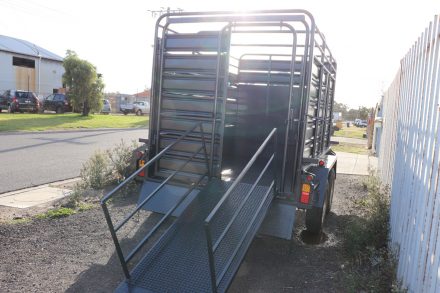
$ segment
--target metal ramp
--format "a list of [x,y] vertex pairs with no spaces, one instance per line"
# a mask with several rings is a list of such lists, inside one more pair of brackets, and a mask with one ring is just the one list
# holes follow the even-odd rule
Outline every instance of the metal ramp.
[[[140,292],[213,292],[210,266],[208,245],[206,240],[205,219],[231,185],[231,182],[223,182],[215,178],[202,190],[169,231],[139,263],[131,274],[131,278],[120,286],[117,291],[124,292],[135,289]],[[217,247],[214,257],[216,276],[216,290],[223,292],[227,289],[265,215],[273,196],[272,188],[265,186],[257,186],[252,193],[240,216],[231,225],[226,235]],[[226,228],[234,212],[234,208],[240,205],[240,198],[251,190],[252,184],[240,183],[225,203],[221,212],[215,220],[211,222],[211,242],[216,243]],[[248,231],[244,231],[243,227],[248,227]]]
[[[138,204],[122,221],[114,225],[107,205],[109,200],[141,172],[156,162],[199,127],[201,123],[197,123],[174,142],[168,146],[102,199],[101,203],[126,279],[115,291],[120,292],[223,292],[227,290],[266,214],[274,197],[275,191],[275,157],[277,130],[273,129],[237,177],[230,181],[223,181],[217,178],[210,177],[206,174],[201,175],[196,182],[183,189],[183,195],[174,202],[150,231],[144,232],[146,234],[128,255],[124,255],[117,232],[140,210],[150,201],[160,194],[159,191],[173,183],[172,179],[205,148],[205,143],[165,179],[148,194]],[[160,227],[180,208],[184,210],[166,229],[135,265],[133,270],[129,271],[128,264],[154,236],[160,232]],[[245,177],[249,172],[257,175],[251,179]],[[181,206],[192,196],[193,198],[185,208]],[[207,184],[202,187],[201,183],[208,177]],[[205,161],[209,160],[205,151]]]

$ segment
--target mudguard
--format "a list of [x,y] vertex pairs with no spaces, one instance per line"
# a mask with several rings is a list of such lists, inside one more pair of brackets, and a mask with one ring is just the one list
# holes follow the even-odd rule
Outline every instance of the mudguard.
[[324,204],[325,194],[326,188],[327,190],[328,177],[331,170],[334,169],[336,174],[337,156],[332,152],[320,158],[324,161],[324,166],[316,166],[310,167],[307,171],[315,175],[314,183],[318,185],[314,193],[313,198],[312,206],[322,208]]

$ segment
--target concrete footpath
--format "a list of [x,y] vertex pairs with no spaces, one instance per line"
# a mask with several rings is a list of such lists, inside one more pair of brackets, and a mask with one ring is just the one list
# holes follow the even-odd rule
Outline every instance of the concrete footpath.
[[4,206],[16,208],[20,209],[24,209],[40,205],[59,200],[71,194],[71,189],[62,188],[63,185],[72,182],[78,181],[78,179],[70,179],[66,180],[57,182],[43,185],[0,194],[0,206]]
[[372,156],[358,154],[339,152],[337,152],[338,161],[337,168],[337,173],[342,174],[365,175],[369,174],[368,169],[377,169],[377,158]]

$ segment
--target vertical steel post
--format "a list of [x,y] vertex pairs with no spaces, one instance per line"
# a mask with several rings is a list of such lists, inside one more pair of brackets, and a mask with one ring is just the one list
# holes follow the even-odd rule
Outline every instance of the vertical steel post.
[[109,227],[110,232],[115,245],[115,248],[121,264],[123,271],[124,274],[127,279],[130,279],[130,274],[128,269],[127,264],[125,261],[123,253],[121,248],[111,219],[109,213],[106,203],[102,203],[101,205],[104,212],[105,218]]
[[210,273],[211,278],[212,290],[213,292],[217,292],[217,284],[215,268],[215,262],[213,249],[212,244],[212,239],[210,230],[208,222],[207,224],[206,222],[204,226],[205,230],[207,242],[207,245],[209,261]]

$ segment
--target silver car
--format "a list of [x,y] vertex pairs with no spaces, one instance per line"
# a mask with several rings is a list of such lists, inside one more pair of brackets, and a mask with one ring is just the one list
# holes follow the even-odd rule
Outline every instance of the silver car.
[[111,105],[109,101],[110,100],[104,99],[102,101],[103,105],[101,111],[101,113],[106,114],[112,113],[111,112]]

